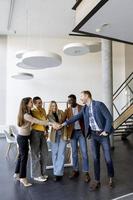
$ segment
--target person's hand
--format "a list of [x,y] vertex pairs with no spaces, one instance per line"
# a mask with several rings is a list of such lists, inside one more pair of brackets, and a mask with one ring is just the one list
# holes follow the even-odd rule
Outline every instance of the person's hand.
[[108,133],[104,131],[99,135],[102,136],[108,136]]
[[63,124],[58,124],[58,130],[59,130],[63,128]]
[[60,129],[60,124],[56,122],[52,123],[52,125],[53,129],[58,130]]
[[45,133],[44,136],[47,141],[48,138],[48,133]]
[[57,130],[61,130],[59,129],[63,128],[63,125],[58,123],[57,126]]

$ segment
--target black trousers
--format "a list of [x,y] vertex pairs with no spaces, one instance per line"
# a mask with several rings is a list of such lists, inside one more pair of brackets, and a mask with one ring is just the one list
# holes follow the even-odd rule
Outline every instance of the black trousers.
[[17,141],[19,148],[19,153],[16,166],[15,173],[19,173],[19,177],[21,178],[25,178],[26,176],[26,172],[27,164],[28,156],[29,144],[28,142],[29,136],[25,136],[19,135],[17,137]]

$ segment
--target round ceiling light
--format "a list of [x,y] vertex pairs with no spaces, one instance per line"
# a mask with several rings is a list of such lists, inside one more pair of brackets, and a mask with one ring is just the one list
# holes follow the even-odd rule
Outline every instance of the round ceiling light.
[[46,52],[40,51],[32,51],[24,53],[22,57],[22,61],[20,62],[19,67],[21,67],[27,69],[34,69],[39,70],[37,69],[42,69],[50,67],[54,67],[59,66],[62,62],[61,56],[55,53]]
[[18,51],[16,54],[16,58],[21,59],[25,51],[26,50],[20,50],[22,51]]
[[65,54],[72,56],[77,56],[84,55],[84,54],[97,52],[101,50],[101,45],[100,43],[94,44],[89,44],[91,45],[80,43],[71,43],[69,44],[64,46],[63,50]]
[[34,77],[33,74],[27,73],[20,73],[10,76],[15,79],[22,80],[28,80],[33,78]]
[[[36,70],[36,68],[34,68],[31,66],[26,65],[21,61],[19,62],[17,62],[16,65],[17,66],[24,69],[30,69],[28,70],[32,69],[30,70]],[[43,69],[44,68],[38,67],[38,71],[39,69]]]
[[83,55],[89,52],[89,50],[88,45],[87,45],[83,43],[71,43],[66,45],[65,45],[63,49],[63,52],[68,55],[73,56],[78,56]]

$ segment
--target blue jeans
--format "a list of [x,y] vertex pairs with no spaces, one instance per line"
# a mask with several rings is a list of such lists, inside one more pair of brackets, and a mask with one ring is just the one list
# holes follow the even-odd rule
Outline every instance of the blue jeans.
[[52,157],[53,165],[53,171],[54,175],[59,176],[63,176],[64,172],[64,166],[65,156],[66,142],[61,139],[61,136],[60,131],[57,131],[56,135],[56,139],[55,143],[53,143],[51,142]]
[[103,151],[106,164],[107,168],[108,176],[110,177],[114,177],[114,169],[112,160],[111,155],[110,143],[108,135],[107,137],[103,136],[100,136],[95,133],[92,133],[91,138],[91,146],[92,152],[94,163],[94,170],[95,180],[100,181],[100,146],[102,146]]
[[74,130],[73,133],[71,141],[72,152],[73,164],[73,168],[76,172],[77,171],[79,170],[78,157],[78,142],[80,147],[80,148],[82,156],[82,171],[84,172],[88,172],[89,170],[89,164],[88,157],[87,146],[85,137],[83,135],[81,130]]

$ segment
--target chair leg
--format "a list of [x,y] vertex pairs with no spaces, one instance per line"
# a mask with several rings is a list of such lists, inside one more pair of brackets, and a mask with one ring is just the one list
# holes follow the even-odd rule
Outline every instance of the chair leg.
[[6,153],[6,157],[9,155],[9,151],[11,147],[11,143],[8,143],[8,145]]

